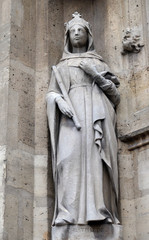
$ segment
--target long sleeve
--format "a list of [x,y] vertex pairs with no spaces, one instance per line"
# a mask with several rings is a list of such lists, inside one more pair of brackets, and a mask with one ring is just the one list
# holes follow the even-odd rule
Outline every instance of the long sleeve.
[[114,83],[110,80],[100,76],[100,78],[99,78],[98,74],[94,79],[95,79],[95,81],[98,85],[103,91],[106,95],[112,102],[115,106],[119,104],[120,100],[120,95]]
[[[98,72],[97,75],[94,78],[94,80],[97,84],[102,90],[109,99],[114,105],[115,106],[117,106],[119,104],[120,100],[120,95],[116,86],[111,80],[101,76]],[[109,67],[105,64],[104,63],[105,67],[104,65],[104,71],[106,72],[110,72]],[[96,70],[98,71],[98,69]]]
[[53,72],[52,70],[51,78],[49,86],[47,96],[46,94],[46,98],[47,102],[49,98],[52,98],[54,100],[57,98],[62,96],[61,91],[60,93],[60,89],[57,82]]

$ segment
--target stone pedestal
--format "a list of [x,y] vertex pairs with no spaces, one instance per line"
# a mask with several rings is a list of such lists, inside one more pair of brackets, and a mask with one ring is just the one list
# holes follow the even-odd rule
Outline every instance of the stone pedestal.
[[60,226],[56,226],[52,227],[52,240],[122,240],[122,227],[121,225],[107,224],[104,224],[100,225],[72,225]]

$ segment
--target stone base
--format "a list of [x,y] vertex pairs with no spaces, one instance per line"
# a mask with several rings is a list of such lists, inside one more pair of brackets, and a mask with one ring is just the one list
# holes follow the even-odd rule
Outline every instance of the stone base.
[[52,227],[52,240],[122,240],[122,227],[121,225],[107,224],[102,224],[100,225],[74,225],[56,226]]

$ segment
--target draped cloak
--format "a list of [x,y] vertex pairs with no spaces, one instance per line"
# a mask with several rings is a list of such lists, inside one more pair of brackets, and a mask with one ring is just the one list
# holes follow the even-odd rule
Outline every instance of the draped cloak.
[[115,131],[116,117],[114,108],[119,102],[119,95],[116,84],[110,80],[106,79],[98,85],[98,78],[95,82],[83,70],[79,68],[80,61],[84,60],[95,66],[98,72],[109,71],[107,66],[99,55],[92,51],[80,54],[67,54],[60,62],[57,67],[73,106],[81,124],[81,131],[77,130],[72,119],[65,116],[60,112],[56,103],[56,97],[63,96],[53,72],[47,97],[47,108],[52,150],[52,157],[53,175],[55,186],[55,209],[53,221],[53,225],[76,224],[88,224],[95,221],[108,221],[112,223],[118,223],[117,205],[118,197],[118,180],[117,157],[117,143]]

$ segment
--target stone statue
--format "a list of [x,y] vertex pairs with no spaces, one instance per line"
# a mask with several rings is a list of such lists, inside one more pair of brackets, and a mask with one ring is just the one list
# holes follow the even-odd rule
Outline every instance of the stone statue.
[[[93,224],[110,224],[119,224],[117,209],[118,195],[117,147],[117,141],[115,131],[116,118],[115,109],[120,100],[119,94],[117,89],[119,82],[114,74],[112,74],[103,59],[95,52],[94,47],[92,34],[90,25],[77,12],[73,14],[73,19],[66,24],[64,51],[62,58],[57,66],[53,67],[52,75],[47,96],[47,109],[52,149],[53,176],[55,185],[55,208],[53,222],[53,227],[60,229],[70,226],[90,226]],[[64,236],[52,238],[54,239],[70,239]],[[77,239],[88,239],[81,237]]]

